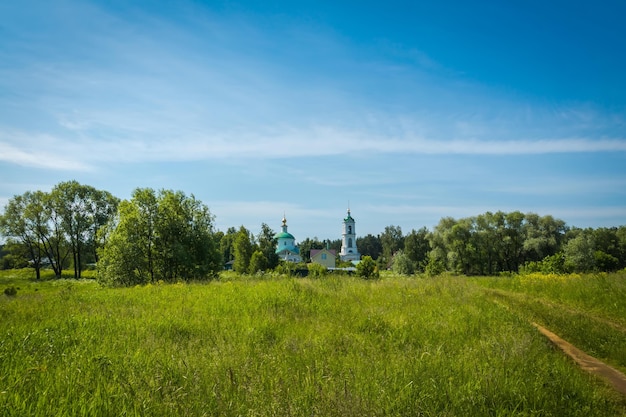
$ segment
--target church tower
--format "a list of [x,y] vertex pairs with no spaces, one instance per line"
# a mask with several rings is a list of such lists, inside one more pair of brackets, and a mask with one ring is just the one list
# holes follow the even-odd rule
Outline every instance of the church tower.
[[340,254],[340,259],[343,261],[360,261],[360,255],[357,248],[356,242],[355,221],[352,217],[350,213],[350,208],[347,211],[347,217],[343,220],[342,243]]

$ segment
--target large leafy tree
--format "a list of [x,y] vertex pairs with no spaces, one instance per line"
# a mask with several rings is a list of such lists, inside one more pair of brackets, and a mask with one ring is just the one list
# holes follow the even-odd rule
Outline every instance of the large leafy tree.
[[594,255],[595,249],[595,241],[592,228],[576,231],[576,236],[570,239],[564,246],[565,264],[565,269],[570,272],[585,272],[593,270],[595,266],[595,259]]
[[369,256],[376,260],[379,258],[382,253],[382,244],[380,238],[371,234],[361,237],[357,237],[357,246],[361,255],[365,256]]
[[251,234],[242,224],[237,234],[234,243],[234,256],[233,271],[245,274],[249,272],[249,267],[251,258],[254,251],[254,247],[251,236]]
[[46,259],[57,277],[60,277],[69,253],[61,217],[53,202],[50,194],[39,191],[31,192],[29,191],[20,196],[16,196],[9,200],[4,213],[0,221],[3,235],[7,237],[11,243],[10,247],[21,253],[26,253],[31,265],[35,268],[37,277],[39,277],[42,264]]
[[257,235],[258,250],[263,254],[267,264],[264,269],[274,269],[279,263],[279,258],[276,252],[276,244],[275,233],[266,223],[262,223],[261,228],[261,232]]
[[428,237],[430,232],[424,227],[417,231],[413,230],[404,237],[404,253],[417,269],[423,272],[428,262],[428,255],[431,249]]
[[25,254],[30,262],[36,273],[36,278],[40,280],[40,273],[43,261],[47,256],[40,233],[46,226],[46,220],[44,212],[44,202],[42,193],[35,193],[27,192],[25,194],[11,198],[5,206],[4,213],[0,218],[0,230],[1,234],[9,239],[7,247],[13,254],[18,255]]
[[540,261],[546,257],[554,255],[561,250],[566,235],[567,229],[563,220],[556,219],[549,215],[543,216],[533,213],[527,213],[525,216],[525,221],[522,227],[523,233],[523,241],[524,257],[526,261]]
[[75,278],[80,278],[82,270],[87,260],[97,262],[97,241],[96,237],[98,229],[108,222],[116,211],[119,200],[106,191],[97,190],[93,187],[81,184],[76,181],[61,182],[54,187],[50,195],[50,207],[60,220],[62,229],[69,244],[71,251]]
[[213,217],[206,206],[192,196],[187,196],[180,191],[162,190],[157,194],[153,189],[135,189],[131,200],[120,203],[117,218],[104,229],[108,235],[104,247],[100,252],[99,278],[102,282],[114,285],[132,285],[161,280],[167,281],[201,279],[213,278],[221,268],[221,256],[213,235]]
[[391,226],[386,226],[384,232],[380,234],[380,239],[382,247],[382,252],[385,264],[390,264],[392,258],[395,253],[400,250],[404,249],[404,239],[401,228],[400,226]]
[[222,257],[224,262],[229,262],[234,260],[234,243],[237,236],[237,229],[234,227],[229,227],[226,233],[222,235],[219,242],[219,246]]
[[395,273],[405,275],[410,275],[414,273],[415,269],[415,263],[411,260],[407,254],[406,254],[401,250],[394,255],[392,262],[392,268]]
[[260,250],[256,250],[252,255],[250,260],[249,267],[249,273],[254,274],[260,271],[264,271],[268,269],[268,261],[264,253]]

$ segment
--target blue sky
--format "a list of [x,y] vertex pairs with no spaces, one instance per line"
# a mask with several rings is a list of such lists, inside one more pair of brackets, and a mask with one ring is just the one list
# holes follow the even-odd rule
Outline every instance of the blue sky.
[[277,231],[284,212],[295,237],[340,238],[342,219],[349,204],[359,235],[381,233],[387,225],[400,226],[405,233],[425,226],[431,230],[444,215],[460,218],[501,210],[550,214],[577,228],[626,225],[626,10],[624,1],[397,2],[237,1],[36,1],[0,2],[0,204],[28,190],[49,190],[57,183],[73,179],[128,199],[136,187],[168,188],[192,194],[210,207],[219,230],[243,225],[256,234],[264,222]]

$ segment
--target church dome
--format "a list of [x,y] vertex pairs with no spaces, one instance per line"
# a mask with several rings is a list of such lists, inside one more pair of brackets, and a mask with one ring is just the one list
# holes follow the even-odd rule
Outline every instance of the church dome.
[[343,220],[346,222],[350,221],[353,222],[354,222],[354,220],[351,215],[350,210],[349,208],[347,211],[347,217]]
[[279,232],[281,233],[277,233],[274,237],[277,239],[294,239],[295,241],[295,237],[291,234],[287,232]]

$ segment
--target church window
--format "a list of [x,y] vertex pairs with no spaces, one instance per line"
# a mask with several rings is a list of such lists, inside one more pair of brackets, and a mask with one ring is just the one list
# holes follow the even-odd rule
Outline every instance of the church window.
[[327,255],[328,254],[324,253],[321,255],[321,259],[323,260],[326,260],[327,259]]
[[352,246],[352,240],[350,237],[348,240],[348,247],[351,248]]
[[352,234],[352,228],[349,224],[348,229],[348,234]]

